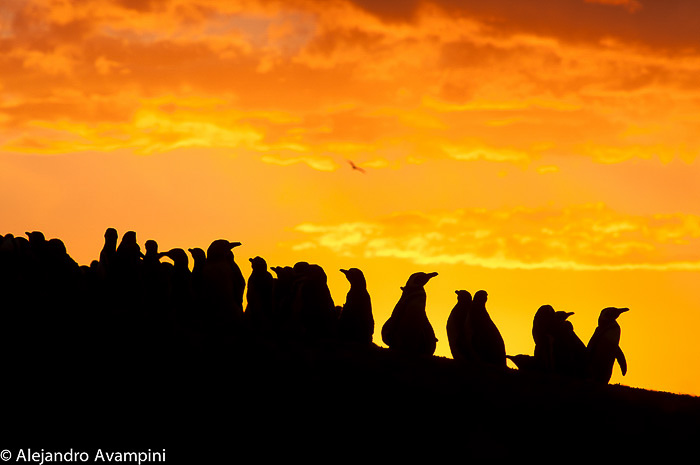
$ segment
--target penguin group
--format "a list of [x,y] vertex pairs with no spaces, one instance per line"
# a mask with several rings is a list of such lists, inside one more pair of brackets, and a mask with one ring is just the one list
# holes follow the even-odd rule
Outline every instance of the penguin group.
[[[230,351],[252,340],[321,342],[329,340],[355,347],[374,347],[375,320],[367,280],[360,268],[340,268],[350,287],[342,305],[336,305],[331,295],[326,272],[320,265],[301,261],[292,265],[270,266],[262,256],[248,258],[252,272],[246,279],[233,253],[243,243],[221,238],[213,240],[208,247],[174,248],[160,252],[156,240],[146,240],[143,253],[134,230],[125,232],[120,239],[115,228],[107,228],[99,256],[87,266],[79,266],[69,255],[60,239],[47,239],[40,231],[28,231],[24,236],[0,235],[0,305],[3,309],[3,339],[8,346],[15,344],[30,352],[41,346],[69,346],[101,359],[129,354],[133,360],[143,360],[146,353],[158,358],[172,346],[179,355],[202,351]],[[456,290],[457,302],[447,318],[446,329],[449,347],[455,362],[505,369],[509,358],[520,370],[553,374],[608,383],[616,361],[624,376],[628,366],[620,345],[620,327],[616,319],[629,308],[603,308],[594,334],[586,345],[576,334],[569,319],[574,313],[554,310],[550,305],[542,305],[533,316],[532,334],[535,345],[534,355],[507,355],[504,340],[487,309],[488,292]],[[427,311],[426,287],[438,272],[415,272],[409,276],[389,317],[381,327],[381,340],[392,352],[414,357],[433,357],[438,341]]]
[[548,373],[573,378],[590,380],[597,383],[606,384],[611,380],[615,360],[619,364],[623,377],[627,371],[627,362],[620,346],[621,330],[616,318],[630,309],[626,308],[609,307],[602,310],[598,319],[598,325],[587,345],[576,335],[572,324],[568,319],[574,312],[556,311],[549,305],[543,305],[537,310],[533,319],[532,334],[535,345],[534,355],[519,354],[506,356],[521,370],[533,372]]

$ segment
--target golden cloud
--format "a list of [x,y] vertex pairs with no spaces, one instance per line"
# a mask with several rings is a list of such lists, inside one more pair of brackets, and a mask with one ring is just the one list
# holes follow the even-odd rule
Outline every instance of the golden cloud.
[[323,247],[341,255],[372,257],[393,257],[419,264],[460,264],[490,268],[521,269],[616,270],[634,269],[647,270],[700,270],[700,217],[686,214],[668,214],[647,216],[618,213],[602,204],[585,204],[562,209],[546,208],[516,208],[495,210],[469,209],[447,212],[399,214],[378,219],[374,222],[327,225],[303,224],[294,229],[305,237],[298,242],[304,247]]
[[[322,170],[332,169],[328,160],[349,155],[378,167],[448,158],[457,161],[485,160],[521,164],[548,154],[588,157],[603,163],[618,163],[638,158],[695,160],[700,142],[695,78],[700,70],[700,57],[693,49],[663,50],[641,30],[637,39],[594,33],[583,40],[568,35],[564,26],[542,30],[529,5],[518,15],[498,0],[488,6],[460,5],[449,1],[420,2],[412,6],[388,5],[383,10],[364,2],[256,1],[225,3],[208,0],[164,0],[155,2],[35,0],[21,3],[11,2],[0,37],[9,53],[0,56],[0,66],[6,71],[0,97],[5,150],[59,152],[129,148],[145,154],[191,146],[222,148],[245,147],[265,154],[264,162],[284,164],[305,163]],[[174,98],[224,99],[227,103],[167,113],[151,103]],[[553,6],[607,19],[616,11],[579,1]],[[635,8],[635,0],[597,2]],[[598,25],[585,23],[581,28],[597,31]],[[635,12],[634,16],[645,17],[648,7]]]

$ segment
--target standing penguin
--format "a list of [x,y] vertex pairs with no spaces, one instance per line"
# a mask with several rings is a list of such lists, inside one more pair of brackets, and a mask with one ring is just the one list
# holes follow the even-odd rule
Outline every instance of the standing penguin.
[[575,333],[572,323],[567,318],[575,313],[571,312],[557,311],[554,315],[554,325],[552,329],[552,356],[554,373],[561,375],[579,378],[584,378],[586,373],[586,346]]
[[361,270],[357,268],[339,270],[346,276],[351,286],[347,294],[345,303],[340,314],[338,325],[338,338],[344,341],[360,343],[366,345],[371,344],[374,330],[374,321],[372,310],[371,298],[367,290],[366,280]]
[[390,348],[413,355],[425,355],[432,356],[436,348],[437,339],[426,313],[426,302],[427,298],[424,286],[431,278],[437,276],[437,272],[426,273],[420,272],[411,275],[405,286],[401,288],[403,292],[390,317],[383,326],[381,331],[382,339]]
[[617,319],[622,313],[627,312],[630,308],[624,308],[608,307],[601,311],[598,321],[598,325],[587,346],[587,369],[589,378],[597,382],[607,384],[612,376],[613,366],[616,359],[620,366],[623,377],[627,371],[627,365],[625,357],[619,345],[621,332]]
[[457,303],[452,310],[447,320],[446,329],[450,349],[454,360],[461,361],[469,359],[469,350],[466,345],[465,334],[465,324],[468,313],[472,303],[472,296],[467,290],[456,290],[457,298]]
[[533,319],[532,335],[535,343],[533,367],[546,372],[551,372],[554,366],[553,357],[553,343],[552,328],[554,324],[555,316],[555,312],[552,306],[548,305],[542,305],[537,311]]
[[267,263],[264,258],[257,256],[248,260],[251,262],[252,271],[248,281],[247,294],[246,292],[247,302],[244,316],[247,322],[248,329],[257,333],[267,331],[272,321],[274,309],[274,279],[272,275],[268,270]]
[[206,259],[202,271],[202,287],[204,308],[210,313],[210,329],[221,338],[229,337],[227,332],[231,331],[238,332],[241,328],[241,324],[243,317],[243,298],[245,287],[245,280],[240,269],[234,260],[232,249],[242,244],[238,242],[232,242],[222,239],[212,241],[207,250]]
[[506,354],[504,341],[498,329],[491,319],[485,307],[487,299],[487,293],[483,290],[479,290],[474,296],[473,301],[465,322],[465,338],[471,354],[474,360],[482,363],[499,367],[506,368]]

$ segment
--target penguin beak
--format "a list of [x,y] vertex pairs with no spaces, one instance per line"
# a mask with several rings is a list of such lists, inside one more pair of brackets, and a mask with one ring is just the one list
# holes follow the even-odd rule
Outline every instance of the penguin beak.
[[623,313],[629,311],[629,308],[620,308],[616,309],[618,310],[618,316]]
[[242,243],[238,242],[229,242],[229,246],[231,250],[232,249],[234,248],[242,245]]
[[341,272],[347,275],[348,271],[349,270],[344,269],[340,269]]
[[436,272],[430,272],[432,273],[427,273],[427,275],[428,279],[432,278],[438,275],[438,273]]

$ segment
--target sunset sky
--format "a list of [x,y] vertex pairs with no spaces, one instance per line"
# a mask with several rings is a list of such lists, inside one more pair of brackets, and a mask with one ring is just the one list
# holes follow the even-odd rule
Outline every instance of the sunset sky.
[[[540,304],[576,313],[569,319],[584,343],[591,337],[601,308],[630,307],[619,319],[629,370],[624,378],[616,366],[611,382],[642,388],[700,395],[700,2],[692,0],[406,0],[384,1],[358,0],[0,0],[0,234],[37,230],[64,240],[72,257],[83,265],[98,257],[106,227],[136,231],[140,244],[155,238],[161,249],[203,247],[219,237],[244,243],[234,251],[245,276],[250,275],[249,257],[263,256],[271,266],[307,261],[324,266],[335,302],[342,305],[349,286],[340,268],[357,267],[365,271],[376,319],[375,342],[411,272],[439,272],[427,285],[427,312],[439,338],[437,355],[450,356],[444,326],[459,289],[489,291],[488,310],[501,331],[509,354],[533,353],[532,318]],[[367,172],[352,170],[349,159]]]

